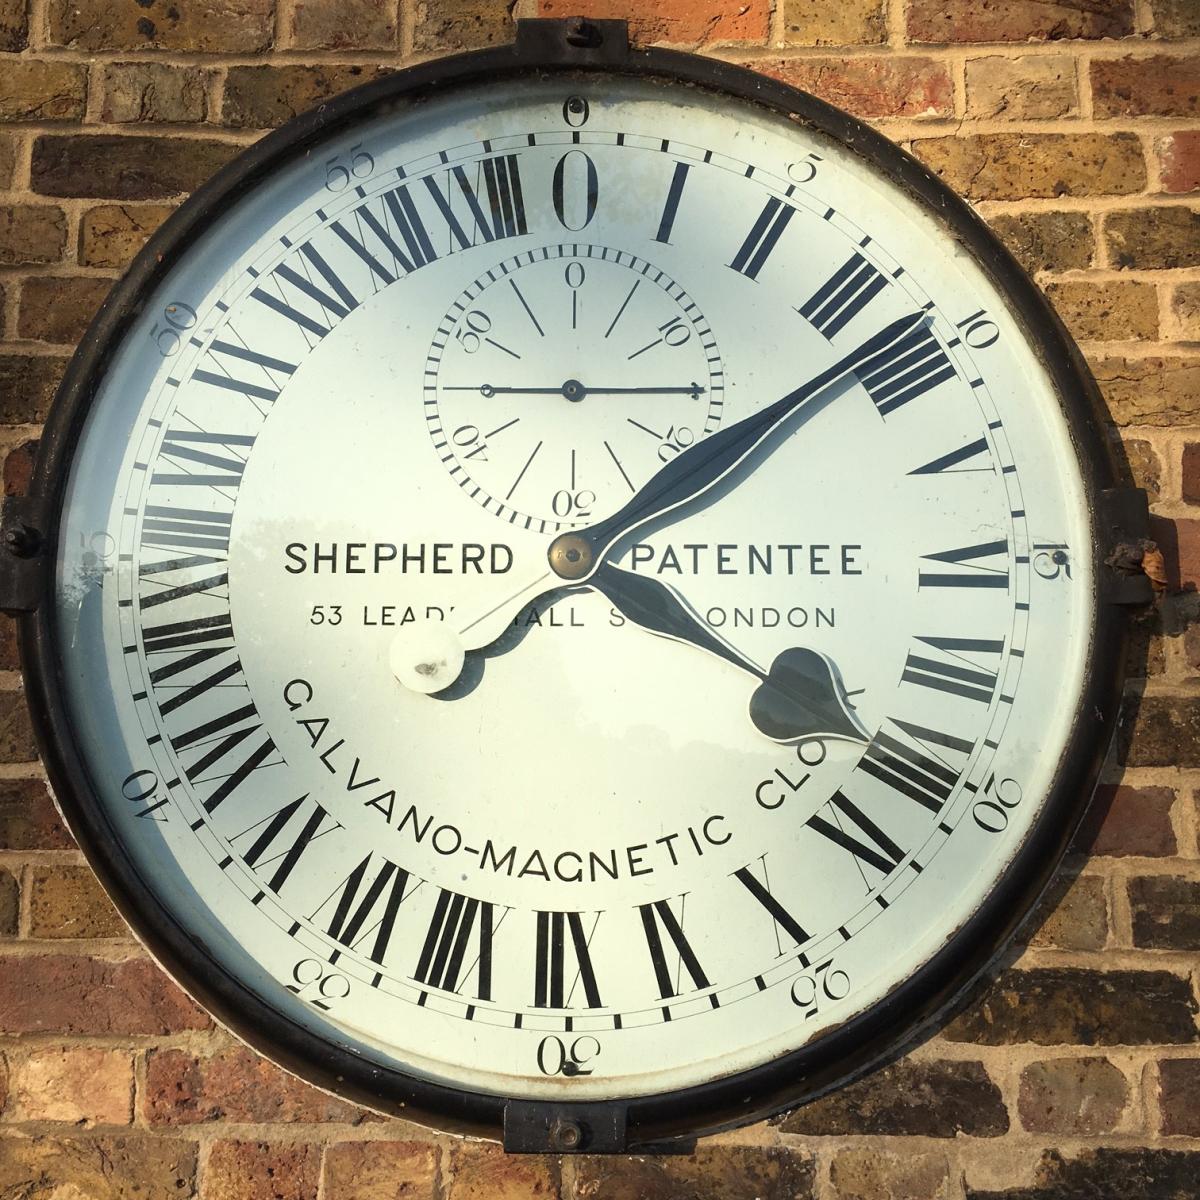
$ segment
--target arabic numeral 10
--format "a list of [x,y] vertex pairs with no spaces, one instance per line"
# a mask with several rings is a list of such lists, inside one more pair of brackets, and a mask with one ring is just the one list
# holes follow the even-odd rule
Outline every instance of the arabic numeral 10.
[[994,772],[989,777],[983,789],[984,796],[972,805],[972,814],[977,825],[986,832],[997,834],[1005,831],[1009,823],[1009,812],[1017,807],[1023,798],[1023,791],[1015,779],[1007,777],[998,780]]

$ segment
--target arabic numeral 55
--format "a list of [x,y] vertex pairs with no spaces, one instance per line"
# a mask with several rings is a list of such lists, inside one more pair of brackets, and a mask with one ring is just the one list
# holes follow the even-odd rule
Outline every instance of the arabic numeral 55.
[[375,161],[360,143],[353,146],[347,154],[337,155],[327,160],[325,188],[332,192],[340,192],[350,185],[352,179],[365,179],[370,177],[375,168]]
[[318,1008],[328,1011],[332,1002],[346,997],[351,989],[351,982],[346,976],[326,971],[323,963],[313,957],[296,962],[292,973],[293,983],[286,985],[288,990],[308,1001]]
[[984,796],[972,805],[972,814],[977,825],[986,832],[997,834],[1006,830],[1009,822],[1009,812],[1019,805],[1023,797],[1023,791],[1015,779],[1007,777],[998,780],[994,772],[989,777],[983,790]]
[[844,970],[838,969],[828,970],[832,965],[832,958],[814,967],[811,972],[798,976],[793,982],[790,992],[792,1002],[803,1012],[805,1019],[810,1019],[818,1014],[821,1004],[827,1001],[840,1001],[848,995],[850,990],[850,978]]
[[169,303],[164,307],[161,320],[153,325],[149,334],[160,354],[166,358],[174,356],[179,350],[183,341],[183,333],[197,324],[197,314],[194,308],[183,302],[174,301]]

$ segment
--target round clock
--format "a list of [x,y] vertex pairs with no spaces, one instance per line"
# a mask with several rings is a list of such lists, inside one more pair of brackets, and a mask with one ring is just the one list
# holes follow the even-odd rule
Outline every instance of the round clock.
[[23,611],[22,650],[48,771],[71,828],[128,921],[167,970],[238,1034],[300,1075],[355,1100],[455,1129],[504,1135],[510,1149],[615,1149],[776,1112],[864,1071],[944,1012],[1037,897],[1073,827],[1107,745],[1120,676],[1121,604],[1139,596],[1106,563],[1138,531],[1138,496],[1116,489],[1086,373],[1056,318],[982,224],[917,163],[841,112],[747,71],[680,53],[629,50],[620,22],[522,22],[516,45],[406,70],[326,104],[251,148],[185,204],[142,253],[84,338],[51,415],[32,497],[8,507],[4,604]]

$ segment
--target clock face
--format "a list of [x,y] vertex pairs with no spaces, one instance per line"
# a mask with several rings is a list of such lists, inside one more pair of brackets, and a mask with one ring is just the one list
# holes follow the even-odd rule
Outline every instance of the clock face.
[[58,544],[55,615],[65,700],[98,809],[159,915],[311,1047],[449,1089],[534,1099],[645,1097],[729,1078],[816,1045],[918,976],[988,901],[1045,813],[1085,687],[1096,616],[1088,491],[1063,405],[1025,321],[960,240],[893,179],[813,126],[702,88],[598,74],[489,81],[351,122],[208,213],[200,233],[161,272],[102,372],[70,473]]

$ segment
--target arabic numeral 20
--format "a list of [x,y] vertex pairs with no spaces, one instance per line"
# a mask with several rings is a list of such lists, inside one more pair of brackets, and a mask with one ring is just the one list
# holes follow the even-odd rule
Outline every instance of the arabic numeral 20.
[[972,805],[972,815],[978,827],[989,833],[998,834],[1006,830],[1009,823],[1009,813],[1019,805],[1023,797],[1023,792],[1016,780],[1009,777],[998,779],[993,771],[983,789],[984,796]]

